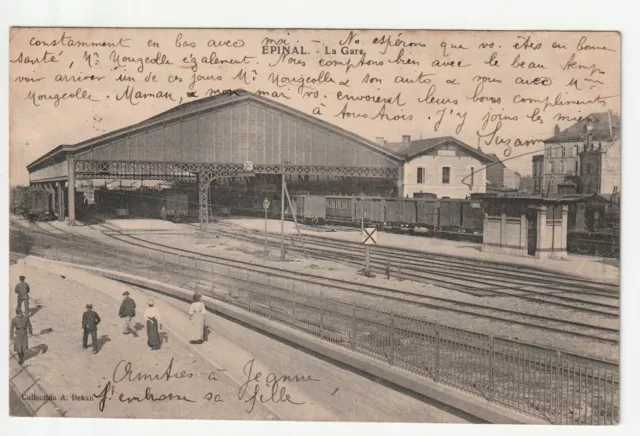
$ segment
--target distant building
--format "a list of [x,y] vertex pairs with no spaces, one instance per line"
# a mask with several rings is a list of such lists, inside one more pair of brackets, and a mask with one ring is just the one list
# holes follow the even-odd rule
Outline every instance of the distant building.
[[572,196],[578,194],[578,185],[572,181],[566,180],[557,184],[557,196],[563,197],[566,196]]
[[533,176],[520,176],[520,186],[519,191],[523,193],[532,194],[533,194],[534,190],[534,180]]
[[494,163],[487,166],[486,171],[487,182],[490,187],[495,189],[514,190],[520,190],[520,174],[516,172],[509,170],[498,156],[494,154],[488,154],[494,161]]
[[532,158],[532,167],[533,189],[533,193],[537,195],[542,193],[543,188],[544,184],[544,155],[534,155]]
[[[554,136],[544,141],[545,147],[543,162],[543,174],[541,192],[550,195],[558,195],[558,184],[563,183],[569,178],[581,175],[581,153],[586,150],[590,151],[594,144],[601,144],[604,149],[620,136],[620,117],[610,112],[592,113],[561,132],[557,124],[554,129]],[[581,185],[576,189],[581,190]],[[590,157],[584,162],[590,161]],[[584,180],[580,180],[580,185]]]
[[486,172],[484,168],[495,162],[492,158],[481,151],[470,146],[451,136],[416,140],[412,141],[409,135],[404,135],[402,142],[397,143],[385,142],[384,147],[404,157],[405,161],[403,168],[403,195],[411,198],[426,194],[435,194],[439,198],[465,198],[471,194],[482,194],[486,192]]
[[621,179],[620,174],[621,160],[620,137],[606,144],[600,141],[591,141],[583,152],[580,154],[581,170],[580,176],[583,194],[595,194],[608,196],[614,193],[614,187],[619,192]]

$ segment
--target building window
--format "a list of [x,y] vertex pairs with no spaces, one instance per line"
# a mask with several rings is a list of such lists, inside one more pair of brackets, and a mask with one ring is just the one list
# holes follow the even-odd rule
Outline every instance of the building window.
[[[560,164],[561,168],[560,173],[563,174],[564,174],[565,168],[564,162],[563,160]],[[563,150],[564,152],[564,149]]]
[[574,172],[573,170],[574,175],[578,175],[578,161],[575,161],[574,164]]
[[470,184],[473,188],[474,184],[474,167],[470,167],[471,170],[470,179],[471,177]]
[[564,157],[565,157],[565,148],[563,147],[561,147],[561,156]]
[[425,168],[419,167],[421,168],[417,168],[417,183],[419,184],[423,184],[425,181]]
[[575,145],[573,149],[573,154],[574,156],[578,156],[579,152],[579,145]]
[[550,162],[549,165],[549,171],[552,175],[555,171],[555,167],[554,162]]
[[591,174],[591,164],[589,163],[586,164],[586,169],[585,173],[587,174]]
[[442,183],[445,184],[449,184],[450,182],[450,167],[443,167],[442,172]]
[[552,157],[552,151],[550,147],[547,150],[547,157],[550,158]]

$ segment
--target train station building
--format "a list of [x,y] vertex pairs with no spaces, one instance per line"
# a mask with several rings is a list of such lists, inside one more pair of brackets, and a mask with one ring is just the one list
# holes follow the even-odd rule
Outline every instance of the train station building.
[[402,194],[409,198],[420,197],[424,194],[432,194],[439,198],[466,198],[472,194],[485,194],[489,170],[495,162],[493,158],[455,138],[449,136],[425,139],[411,140],[410,136],[404,134],[402,142],[386,144],[385,148],[389,149],[404,158],[402,181]]
[[[181,186],[190,196],[191,210],[204,227],[217,207],[248,203],[241,206],[250,209],[268,197],[272,216],[285,213],[285,184],[295,194],[310,194],[348,196],[373,196],[389,198],[442,198],[463,199],[486,192],[488,168],[495,164],[492,157],[452,137],[413,140],[407,135],[398,144],[374,142],[290,107],[243,90],[186,103],[136,124],[72,145],[60,145],[27,166],[31,185],[42,188],[45,208],[74,224],[76,211],[84,201],[77,184],[98,181],[163,181]],[[145,205],[145,210],[156,209]]]
[[30,184],[41,187],[46,194],[45,204],[57,211],[60,217],[68,216],[70,225],[74,225],[77,202],[76,182],[80,180],[157,180],[191,183],[198,187],[198,221],[204,226],[208,221],[212,184],[228,178],[263,179],[275,180],[293,177],[304,180],[314,177],[336,178],[345,181],[364,178],[381,180],[395,189],[395,193],[402,195],[402,157],[376,143],[292,108],[243,90],[237,91],[184,104],[141,122],[73,145],[60,145],[27,166]]

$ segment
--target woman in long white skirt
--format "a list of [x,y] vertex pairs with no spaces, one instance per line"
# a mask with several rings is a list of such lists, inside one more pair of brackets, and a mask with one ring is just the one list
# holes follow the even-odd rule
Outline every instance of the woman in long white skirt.
[[205,323],[205,319],[206,309],[204,303],[201,302],[201,296],[196,293],[193,297],[193,302],[189,309],[190,329],[189,338],[191,343],[201,343],[204,341]]

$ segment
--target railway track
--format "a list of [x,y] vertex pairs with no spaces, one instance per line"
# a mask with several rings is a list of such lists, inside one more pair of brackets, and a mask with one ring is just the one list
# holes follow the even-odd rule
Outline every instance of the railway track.
[[[256,265],[249,262],[237,261],[226,258],[174,247],[125,234],[101,223],[92,223],[106,229],[101,233],[127,245],[166,254],[181,254],[185,258],[197,259],[224,266],[250,268],[256,272],[261,272],[276,277],[292,279],[312,285],[329,286],[337,290],[373,297],[379,297],[393,301],[436,310],[442,310],[472,317],[481,318],[574,336],[615,344],[619,342],[619,329],[565,320],[523,312],[421,294],[415,292],[403,291],[368,285],[366,291],[359,284],[339,279],[334,279],[303,273],[293,273],[280,268]],[[43,226],[51,229],[35,225],[39,230],[56,238],[86,241],[90,245],[84,248],[90,251],[104,245],[86,236],[80,236],[45,222]],[[133,253],[120,252],[120,256],[130,259],[132,265],[136,263],[140,264],[140,257]],[[173,266],[172,270],[179,274],[184,274],[184,265]],[[598,314],[605,317],[613,317],[612,313],[602,311]]]
[[[345,283],[342,285],[337,285],[335,280],[306,274],[295,273],[294,275],[297,281],[304,283],[315,284],[323,284],[349,292],[363,294],[371,296],[374,293],[386,299],[393,300],[422,307],[454,312],[452,313],[465,314],[474,317],[484,318],[502,322],[507,322],[560,333],[571,336],[576,336],[607,343],[617,344],[618,333],[613,329],[603,329],[598,326],[582,325],[575,323],[572,327],[573,331],[562,328],[559,324],[553,325],[541,325],[521,320],[522,315],[528,316],[528,314],[500,309],[490,308],[496,311],[494,314],[484,311],[483,306],[469,303],[455,301],[442,298],[430,297],[426,300],[422,301],[412,301],[411,292],[402,292],[407,298],[399,297],[396,290],[391,290],[380,287],[374,287],[374,292],[370,291],[372,287],[368,286],[369,291],[364,291],[353,287],[354,284],[346,281],[338,281]],[[120,255],[121,259],[128,259],[126,263],[127,269],[139,267],[141,258],[139,254],[124,251],[120,251]],[[54,227],[55,234],[46,230],[41,230],[45,233],[56,238],[67,239],[64,235],[69,236],[73,235],[77,240],[77,236],[71,232]],[[167,250],[162,250],[154,249],[153,252],[182,252],[186,254],[193,254],[193,258],[211,257],[215,258],[215,256],[203,256],[198,253],[192,252],[188,250],[176,249],[169,246]],[[183,265],[174,265],[167,268],[168,271],[177,275],[185,275],[185,270],[190,268]],[[276,268],[260,268],[268,271],[268,274],[273,276],[278,275],[282,277],[291,278],[293,274],[285,272],[284,274]],[[542,350],[548,350],[548,354],[552,359],[557,350],[548,348],[543,345],[528,344],[524,341],[523,345],[536,347]],[[104,249],[103,244],[85,236],[81,236],[80,239],[84,239],[91,244],[89,251],[101,245]],[[212,263],[233,265],[236,269],[238,267],[237,262],[228,260],[223,258],[223,263],[216,259]],[[563,351],[564,354],[578,358],[584,359],[586,357],[567,351]],[[118,240],[121,240],[116,229],[107,228],[109,231],[117,233],[111,236]],[[146,249],[151,245],[159,245],[154,243],[149,243],[139,244],[136,242],[134,246],[141,245]],[[493,352],[505,358],[509,358],[509,352]],[[258,266],[248,262],[241,262],[247,266],[253,269]],[[605,364],[610,364],[617,365],[617,363],[600,359],[596,359]],[[503,315],[510,311],[514,317],[510,319]],[[252,288],[257,284],[249,281],[246,285]],[[425,298],[425,296],[418,294],[412,297],[418,296],[420,300]],[[435,301],[439,304],[428,303],[427,300]],[[531,360],[530,364],[539,364],[535,360]],[[544,317],[540,317],[540,322],[546,322]],[[600,334],[594,334],[595,330],[587,330],[595,328]],[[212,275],[211,281],[215,281],[215,274]],[[473,348],[472,344],[461,344]],[[448,305],[442,305],[445,301],[451,303]],[[126,244],[132,246],[131,241],[127,241]],[[366,321],[370,323],[376,320],[371,319]],[[501,313],[501,316],[495,316],[496,313]],[[575,329],[580,329],[580,331],[575,331]],[[357,304],[352,306],[359,307]],[[130,238],[124,237],[125,240]],[[411,331],[410,334],[415,333]]]
[[[448,267],[457,267],[478,272],[487,272],[494,275],[498,273],[503,276],[508,276],[523,280],[533,280],[538,283],[562,285],[568,288],[594,290],[604,292],[603,296],[609,294],[619,295],[619,286],[615,284],[599,282],[576,276],[550,271],[546,269],[514,263],[492,261],[428,252],[413,249],[390,247],[392,246],[376,245],[376,251],[400,259],[409,258],[422,261],[427,260]],[[361,250],[363,245],[360,243],[307,233],[304,238],[326,246],[334,246],[339,244]],[[240,230],[237,226],[221,221],[214,225]],[[241,231],[259,234],[263,237],[264,233],[260,231],[242,228]],[[194,227],[198,224],[190,224]]]
[[[560,292],[565,293],[571,292],[561,288],[548,288],[544,291],[531,289],[536,285],[519,283],[514,284],[511,280],[506,280],[497,275],[470,266],[467,270],[448,266],[444,264],[432,264],[427,260],[422,264],[411,260],[403,262],[402,277],[478,296],[512,297],[566,308],[579,311],[618,317],[619,308],[617,295],[594,291],[584,294],[594,299],[577,298],[578,296],[556,295]],[[333,244],[305,243],[306,251],[314,257],[332,261],[344,262],[357,267],[363,267],[362,254],[340,247],[340,241],[332,240]],[[264,244],[264,234],[247,234],[241,230],[216,229],[217,233],[255,244]],[[371,265],[373,272],[384,273],[387,267],[387,261],[383,255],[375,256],[371,255]],[[275,235],[269,235],[269,242],[272,247],[279,244]],[[287,245],[288,251],[295,250],[299,255],[303,249]],[[361,245],[357,245],[358,251],[362,250]],[[572,295],[576,295],[574,290]]]
[[[306,273],[291,272],[280,268],[260,265],[197,252],[151,241],[124,233],[101,223],[93,223],[92,226],[99,226],[104,229],[103,234],[128,245],[167,254],[182,255],[186,258],[201,260],[224,266],[248,268],[255,272],[261,272],[280,278],[295,279],[300,282],[314,285],[329,286],[337,290],[374,297],[379,297],[389,300],[431,309],[448,311],[472,317],[476,317],[570,335],[577,336],[614,344],[619,343],[619,333],[618,329],[550,317],[524,312],[426,295],[418,293],[368,285],[366,290],[362,289],[362,285],[345,280],[328,278]],[[618,314],[611,311],[587,310],[602,317],[615,318]]]

